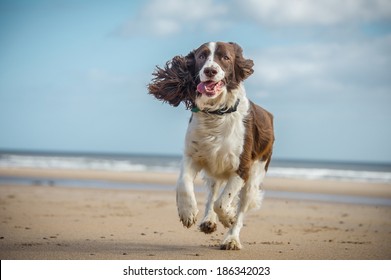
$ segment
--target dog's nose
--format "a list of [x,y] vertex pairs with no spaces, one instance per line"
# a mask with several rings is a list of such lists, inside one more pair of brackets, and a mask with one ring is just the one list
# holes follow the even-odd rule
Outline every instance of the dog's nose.
[[204,73],[207,77],[211,77],[210,78],[216,75],[218,71],[215,68],[211,67],[207,67],[204,69]]

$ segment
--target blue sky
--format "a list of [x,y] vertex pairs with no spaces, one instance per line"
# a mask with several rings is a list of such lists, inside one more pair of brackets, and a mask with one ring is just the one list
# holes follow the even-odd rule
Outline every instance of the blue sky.
[[185,55],[206,41],[235,41],[243,47],[245,56],[254,60],[255,72],[245,83],[248,97],[273,113],[275,117],[276,140],[274,157],[284,159],[391,162],[391,2],[386,0],[262,1],[249,0],[227,1],[210,0],[182,1],[178,0],[122,1],[0,1],[0,149],[76,152],[171,154],[182,154],[184,138],[190,112],[181,106],[175,109],[148,96],[146,88],[155,65],[162,65],[177,54]]

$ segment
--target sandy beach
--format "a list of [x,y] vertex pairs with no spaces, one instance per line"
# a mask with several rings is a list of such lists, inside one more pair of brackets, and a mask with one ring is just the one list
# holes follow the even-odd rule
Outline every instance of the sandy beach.
[[[57,185],[37,184],[32,186],[4,184],[0,186],[0,259],[7,259],[296,259],[300,260],[315,259],[391,259],[391,206],[383,205],[348,203],[295,198],[287,196],[267,196],[261,209],[248,214],[241,235],[243,249],[239,251],[220,251],[219,245],[226,231],[220,223],[216,232],[209,235],[202,234],[197,227],[186,229],[180,224],[175,205],[175,194],[173,188],[135,189],[124,189],[68,187]],[[367,198],[391,198],[391,185],[347,182],[298,180],[267,178],[264,188],[272,193],[306,193]],[[171,186],[175,184],[177,174],[167,173],[131,172],[127,173],[25,169],[9,169],[1,168],[0,176],[40,178],[63,178],[104,180],[108,184],[118,182]],[[200,211],[205,206],[205,193],[198,190],[197,195]]]

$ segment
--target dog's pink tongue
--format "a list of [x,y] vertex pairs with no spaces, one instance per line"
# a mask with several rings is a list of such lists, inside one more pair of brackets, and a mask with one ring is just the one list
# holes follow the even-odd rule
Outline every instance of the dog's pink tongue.
[[206,82],[202,82],[197,85],[197,91],[201,93],[201,94],[205,94],[209,95],[217,93],[220,90],[221,86],[221,82],[217,82],[217,83],[212,81],[208,81]]

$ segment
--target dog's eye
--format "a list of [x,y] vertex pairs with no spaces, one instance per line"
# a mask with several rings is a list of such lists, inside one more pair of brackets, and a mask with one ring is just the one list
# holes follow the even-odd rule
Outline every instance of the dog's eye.
[[199,54],[199,59],[203,59],[202,60],[206,58],[207,57],[203,54],[201,54],[200,56]]
[[230,60],[229,56],[225,55],[221,58],[224,58],[222,59],[227,61]]

